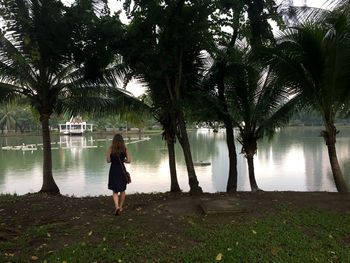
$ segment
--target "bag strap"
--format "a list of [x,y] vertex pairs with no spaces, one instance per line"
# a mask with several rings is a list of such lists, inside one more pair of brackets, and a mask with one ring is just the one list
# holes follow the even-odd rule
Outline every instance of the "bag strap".
[[124,165],[121,161],[120,157],[118,156],[119,161],[121,165],[122,169],[126,179],[127,179],[127,177]]

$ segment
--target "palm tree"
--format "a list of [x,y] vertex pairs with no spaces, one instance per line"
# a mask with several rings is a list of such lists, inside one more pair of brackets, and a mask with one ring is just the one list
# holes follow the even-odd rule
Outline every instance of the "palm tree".
[[0,106],[0,126],[2,131],[6,134],[8,133],[8,131],[11,127],[16,125],[16,120],[14,115],[15,113],[13,107],[12,109],[10,105],[5,105],[7,104]]
[[239,135],[238,140],[242,147],[242,153],[244,153],[247,160],[251,190],[254,191],[260,190],[255,179],[254,164],[253,160],[258,148],[257,142],[267,135],[271,139],[277,129],[288,123],[290,117],[295,106],[299,99],[298,95],[289,101],[289,95],[288,90],[277,82],[274,74],[269,68],[265,69],[260,66],[250,63],[244,51],[236,49],[233,59],[228,68],[230,72],[229,77],[226,79],[228,104],[234,126],[239,128]]
[[307,105],[319,113],[323,120],[325,130],[320,133],[326,143],[335,185],[339,193],[347,193],[347,188],[338,162],[335,144],[338,131],[334,123],[334,119],[339,112],[350,109],[346,105],[350,98],[350,30],[349,3],[347,0],[347,5],[326,14],[326,17],[322,16],[322,21],[309,19],[298,26],[290,29],[283,33],[279,39],[277,45],[270,53],[268,62],[284,84],[292,88],[295,93],[303,97]]
[[[120,92],[109,86],[103,86],[91,83],[84,78],[86,72],[84,67],[78,69],[72,58],[73,54],[71,49],[77,40],[80,45],[84,43],[90,44],[89,39],[78,39],[74,33],[81,34],[77,25],[80,20],[74,20],[71,16],[66,15],[75,8],[82,10],[82,14],[92,16],[89,21],[96,21],[97,17],[92,10],[93,6],[89,0],[80,2],[70,8],[64,6],[60,1],[50,0],[17,0],[15,1],[6,1],[1,3],[2,18],[6,21],[7,30],[0,33],[0,101],[8,100],[15,96],[22,96],[26,97],[39,114],[42,127],[43,147],[43,183],[41,191],[46,192],[59,193],[59,189],[53,179],[52,168],[49,122],[51,114],[55,111],[59,113],[69,110],[72,114],[82,110],[95,112],[103,109],[112,112],[120,108],[119,106],[128,103],[120,100]],[[85,25],[81,28],[87,29],[89,25]]]

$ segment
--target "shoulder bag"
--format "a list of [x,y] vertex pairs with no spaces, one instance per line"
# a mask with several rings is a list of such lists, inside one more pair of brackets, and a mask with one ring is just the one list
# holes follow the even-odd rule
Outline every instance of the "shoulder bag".
[[127,172],[124,165],[121,161],[119,155],[118,158],[121,165],[122,169],[126,179],[127,184],[131,183],[131,177],[129,172]]

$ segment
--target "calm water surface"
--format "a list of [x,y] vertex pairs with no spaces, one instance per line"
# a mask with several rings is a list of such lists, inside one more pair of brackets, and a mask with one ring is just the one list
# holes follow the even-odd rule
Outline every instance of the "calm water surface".
[[[321,191],[336,191],[332,178],[326,146],[319,134],[321,128],[288,128],[276,134],[272,142],[264,141],[258,144],[258,153],[255,158],[256,181],[262,190]],[[112,136],[84,136],[80,137],[54,136],[52,142],[53,174],[62,194],[79,196],[92,195],[110,194],[107,185],[109,166],[105,161],[107,148],[110,144]],[[138,137],[128,137],[126,141],[131,155],[132,163],[126,165],[132,176],[133,183],[128,185],[127,193],[144,192],[159,192],[168,191],[170,186],[170,179],[166,144],[161,139],[161,135],[150,135],[148,140]],[[200,185],[205,192],[225,191],[228,171],[228,155],[224,132],[215,133],[206,131],[198,131],[189,133],[192,153],[194,161],[211,161],[211,166],[199,166],[195,167]],[[0,193],[13,193],[22,194],[39,191],[42,183],[42,146],[38,145],[35,151],[9,150],[0,149]],[[347,183],[350,187],[350,128],[341,128],[337,143],[338,158]],[[178,144],[176,150],[178,179],[181,188],[185,191],[189,190],[185,163],[181,149]],[[1,146],[15,146],[25,144],[41,144],[41,137],[31,136],[22,137],[0,137]],[[250,190],[245,157],[241,153],[238,157],[238,190]],[[237,153],[242,149],[236,143]]]

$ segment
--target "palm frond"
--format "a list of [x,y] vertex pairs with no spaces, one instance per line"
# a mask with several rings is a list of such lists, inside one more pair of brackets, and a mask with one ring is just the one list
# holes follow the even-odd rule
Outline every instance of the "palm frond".
[[262,122],[256,132],[256,137],[258,138],[262,138],[266,135],[270,139],[272,139],[273,135],[275,134],[277,129],[287,125],[290,119],[297,108],[297,106],[301,104],[302,99],[303,99],[301,95],[297,95],[284,104],[283,104],[270,116]]
[[17,83],[21,82],[31,84],[35,83],[36,75],[31,66],[28,62],[26,57],[20,51],[20,50],[5,37],[2,32],[0,35],[0,78],[12,82]]
[[149,108],[143,103],[123,90],[109,86],[96,86],[86,87],[66,86],[62,93],[57,105],[57,112],[68,112],[71,114],[75,114],[85,112],[89,112],[97,115],[101,115],[125,114],[128,112],[135,112],[140,114],[149,111]]

